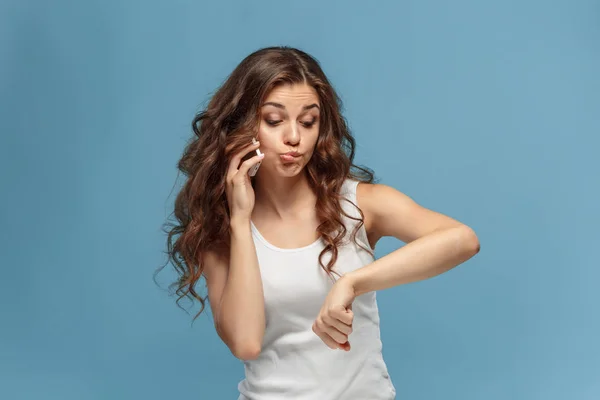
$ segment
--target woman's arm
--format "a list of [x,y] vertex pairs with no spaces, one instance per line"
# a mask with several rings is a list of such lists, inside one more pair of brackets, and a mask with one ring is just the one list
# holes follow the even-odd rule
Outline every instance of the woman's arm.
[[365,216],[365,227],[372,242],[376,242],[381,237],[392,236],[404,241],[406,245],[364,267],[349,273],[345,277],[355,290],[356,295],[371,291],[381,290],[395,286],[425,279],[438,275],[464,262],[479,252],[479,240],[471,228],[447,216],[425,208],[419,205],[407,196],[388,186],[377,184],[366,184],[360,183],[357,190],[357,201]]
[[248,173],[249,169],[260,162],[264,155],[260,154],[242,162],[243,156],[257,149],[261,143],[256,141],[241,150],[232,157],[227,173],[226,181],[227,201],[230,207],[230,254],[218,256],[215,252],[208,252],[204,259],[209,298],[217,332],[236,357],[245,360],[257,358],[260,353],[265,329],[265,314],[263,289],[258,260],[251,230],[251,216],[255,200],[254,192]]
[[344,275],[336,282],[328,294],[313,325],[313,330],[329,348],[350,351],[349,335],[352,330],[353,314],[350,307],[356,296],[367,292],[380,290],[436,276],[452,268],[474,256],[479,250],[479,240],[471,228],[449,217],[420,206],[407,196],[392,188],[384,185],[360,183],[357,190],[357,204],[363,212],[365,228],[372,247],[383,236],[394,236],[407,244],[372,263]]
[[213,252],[208,252],[204,258],[209,300],[214,319],[216,329],[220,337],[237,358],[245,360],[255,359],[260,354],[265,328],[264,298],[260,273],[255,247],[251,234],[250,221],[231,221],[231,246],[230,253],[228,258],[220,256]]

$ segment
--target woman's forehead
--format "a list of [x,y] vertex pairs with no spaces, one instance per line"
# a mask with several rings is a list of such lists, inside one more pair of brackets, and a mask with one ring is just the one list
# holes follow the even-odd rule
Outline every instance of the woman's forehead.
[[319,98],[317,92],[312,86],[303,83],[301,84],[286,84],[278,85],[269,92],[265,99],[265,103],[272,102],[284,105],[290,104],[291,105],[296,105],[299,103],[315,103],[319,106]]

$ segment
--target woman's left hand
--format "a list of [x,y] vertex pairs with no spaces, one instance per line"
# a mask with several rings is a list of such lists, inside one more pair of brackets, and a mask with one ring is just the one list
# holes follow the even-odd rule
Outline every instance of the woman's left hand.
[[322,307],[313,325],[312,329],[323,341],[326,345],[332,349],[341,349],[346,351],[350,351],[350,344],[348,341],[348,336],[352,331],[353,314],[352,309],[352,303],[356,296],[353,286],[349,280],[342,277],[334,284],[326,298]]

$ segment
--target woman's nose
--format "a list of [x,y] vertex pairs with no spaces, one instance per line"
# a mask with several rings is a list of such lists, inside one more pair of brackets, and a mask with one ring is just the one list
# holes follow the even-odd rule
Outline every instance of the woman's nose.
[[285,139],[284,140],[286,144],[293,146],[295,146],[299,144],[301,139],[299,130],[297,125],[293,124],[291,124],[289,128],[286,131]]

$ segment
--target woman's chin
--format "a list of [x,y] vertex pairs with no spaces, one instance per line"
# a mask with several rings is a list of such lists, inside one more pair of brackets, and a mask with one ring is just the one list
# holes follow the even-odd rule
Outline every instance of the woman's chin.
[[281,176],[282,177],[293,177],[298,175],[303,172],[303,165],[294,163],[295,164],[283,164],[277,167],[277,175]]
[[[281,164],[274,166],[276,168],[264,168],[261,175],[269,176],[269,178],[290,178],[295,177],[304,172],[304,166],[301,164]],[[259,173],[260,175],[260,168]]]

